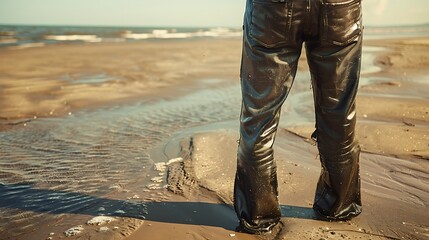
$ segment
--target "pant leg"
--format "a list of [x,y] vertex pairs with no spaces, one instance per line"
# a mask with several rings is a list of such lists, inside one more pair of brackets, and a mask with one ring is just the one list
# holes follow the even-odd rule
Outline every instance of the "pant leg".
[[297,69],[297,61],[300,55],[301,43],[291,36],[296,28],[291,28],[291,4],[283,2],[257,1],[248,0],[246,6],[242,61],[241,70],[242,110],[240,120],[240,139],[237,156],[237,170],[234,189],[234,207],[242,225],[245,229],[252,232],[267,231],[279,221],[281,215],[278,200],[276,167],[272,149],[280,116],[280,109],[288,94]]
[[355,126],[356,120],[355,99],[358,87],[362,49],[361,6],[361,0],[322,0],[323,5],[321,14],[324,20],[320,28],[320,40],[306,43],[307,56],[312,78],[315,102],[316,120],[316,135],[322,170],[317,186],[313,209],[322,217],[329,220],[345,220],[361,214],[360,178],[359,173],[359,155],[360,149],[355,138]]

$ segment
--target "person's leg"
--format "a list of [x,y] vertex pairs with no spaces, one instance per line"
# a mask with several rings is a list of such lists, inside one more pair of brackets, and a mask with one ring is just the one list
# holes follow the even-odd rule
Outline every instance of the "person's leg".
[[361,213],[360,179],[359,172],[359,155],[360,149],[355,137],[355,125],[356,121],[355,100],[359,80],[362,45],[361,6],[361,0],[322,0],[321,16],[323,21],[320,26],[320,40],[306,43],[307,57],[312,77],[315,103],[316,119],[316,130],[315,134],[320,155],[322,170],[317,187],[313,208],[320,217],[327,220],[347,220]]
[[290,90],[297,68],[297,63],[301,50],[301,43],[291,36],[298,29],[290,25],[292,10],[291,1],[283,2],[257,1],[247,0],[244,28],[243,53],[240,73],[242,93],[242,108],[240,120],[240,138],[237,156],[237,170],[234,189],[234,206],[238,217],[244,230],[251,232],[262,232],[269,231],[279,220],[281,215],[278,200],[276,168],[272,150],[280,115],[280,109]]

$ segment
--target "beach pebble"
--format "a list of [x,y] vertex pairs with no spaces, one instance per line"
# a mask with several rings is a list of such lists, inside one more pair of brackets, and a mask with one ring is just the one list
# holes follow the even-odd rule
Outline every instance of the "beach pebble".
[[65,231],[64,234],[65,234],[67,238],[68,237],[74,236],[81,233],[84,229],[80,224],[79,226],[73,227]]
[[235,237],[237,235],[235,234],[229,234],[230,237]]
[[55,235],[56,234],[52,232],[48,234],[50,235],[51,236]]
[[112,217],[102,216],[98,216],[93,218],[86,223],[89,225],[101,225],[105,223],[109,223],[113,221],[114,221],[116,220]]

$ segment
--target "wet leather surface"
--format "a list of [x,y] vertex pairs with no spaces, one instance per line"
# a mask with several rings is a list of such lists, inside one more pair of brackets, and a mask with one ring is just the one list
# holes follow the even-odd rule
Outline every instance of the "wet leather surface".
[[247,0],[244,19],[244,30],[242,64],[240,73],[242,93],[242,110],[240,120],[240,139],[237,156],[237,170],[234,191],[234,206],[241,223],[249,232],[267,231],[278,222],[281,216],[278,199],[276,164],[272,147],[275,139],[280,116],[280,109],[293,84],[302,47],[304,43],[312,79],[316,116],[316,129],[313,136],[317,141],[322,168],[314,199],[314,210],[324,220],[344,220],[359,215],[361,211],[359,165],[359,146],[355,138],[355,125],[356,121],[355,100],[359,80],[362,45],[361,0]]

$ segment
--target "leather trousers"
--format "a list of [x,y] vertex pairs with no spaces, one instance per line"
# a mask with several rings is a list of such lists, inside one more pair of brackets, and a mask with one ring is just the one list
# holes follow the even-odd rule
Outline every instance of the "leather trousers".
[[306,52],[312,81],[315,110],[316,129],[312,136],[317,142],[322,168],[315,195],[313,209],[323,220],[347,220],[361,213],[359,162],[360,147],[355,139],[355,124],[356,120],[355,101],[359,80],[362,45],[361,0],[247,0],[244,21],[244,30],[242,60],[240,73],[242,94],[242,108],[240,120],[240,138],[237,156],[237,169],[234,190],[234,207],[243,228],[251,232],[261,232],[268,231],[279,221],[281,214],[278,199],[278,188],[276,167],[272,148],[275,138],[280,116],[280,110],[293,84],[302,47],[305,43]]

